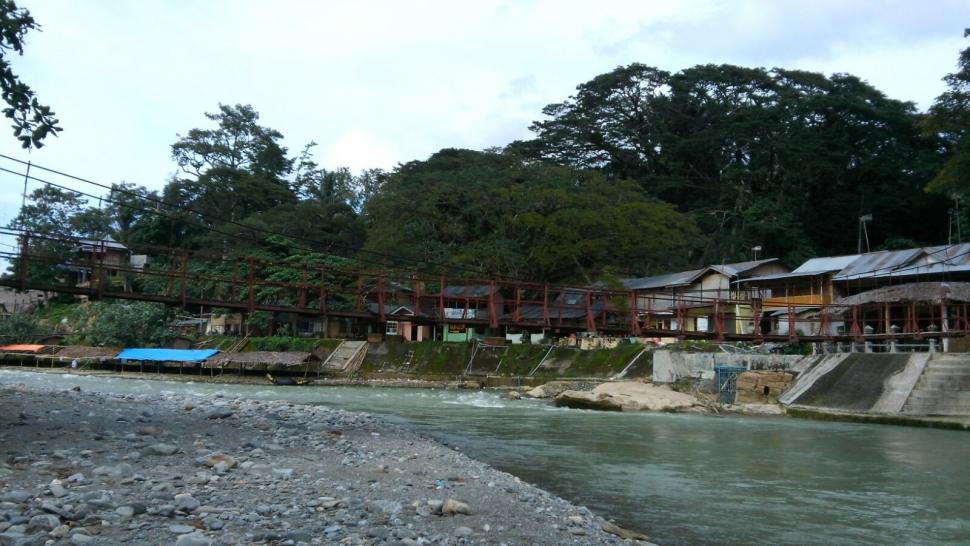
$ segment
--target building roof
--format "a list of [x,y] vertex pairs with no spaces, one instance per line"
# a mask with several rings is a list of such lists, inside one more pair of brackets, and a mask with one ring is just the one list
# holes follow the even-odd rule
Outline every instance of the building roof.
[[647,277],[631,279],[624,279],[621,281],[626,288],[633,290],[646,290],[658,288],[673,287],[689,285],[707,269],[700,269]]
[[781,260],[777,258],[766,258],[766,259],[746,261],[728,264],[712,265],[708,268],[719,272],[729,277],[735,277],[746,273],[763,265],[771,263],[781,263]]
[[119,353],[119,349],[115,348],[105,347],[75,346],[65,346],[56,352],[54,356],[60,358],[82,359],[87,358],[113,358]]
[[29,344],[11,344],[0,346],[0,352],[34,353],[38,353],[44,350],[45,345]]
[[167,349],[145,348],[126,348],[117,354],[115,358],[122,360],[158,361],[177,362],[196,362],[208,359],[220,351],[213,349],[199,349],[195,350],[185,349]]
[[92,251],[104,249],[106,250],[121,251],[128,252],[128,247],[125,245],[110,238],[106,238],[101,240],[95,239],[82,239],[84,238],[78,240],[79,248],[82,251]]
[[835,304],[848,306],[875,303],[905,303],[912,302],[938,304],[944,301],[970,302],[970,282],[916,282],[882,287],[839,299]]
[[625,279],[621,281],[626,288],[633,290],[647,290],[661,288],[670,288],[686,286],[692,283],[709,271],[714,271],[731,278],[739,276],[768,263],[780,263],[779,258],[766,258],[768,259],[746,261],[726,264],[711,265],[704,268],[661,275],[630,279]]
[[850,255],[830,257],[823,257],[811,258],[792,271],[792,274],[798,273],[803,274],[816,274],[839,271],[846,267],[861,256],[856,254]]
[[221,368],[228,365],[241,364],[248,369],[260,364],[277,365],[286,367],[293,366],[301,366],[311,361],[320,361],[319,357],[309,352],[281,351],[254,351],[250,352],[222,353],[207,360],[205,367]]

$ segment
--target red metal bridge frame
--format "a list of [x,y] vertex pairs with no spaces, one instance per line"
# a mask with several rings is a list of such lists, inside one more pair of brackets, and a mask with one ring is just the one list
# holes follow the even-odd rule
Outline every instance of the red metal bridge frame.
[[[816,341],[942,337],[965,336],[970,330],[970,314],[965,303],[949,314],[953,303],[941,302],[938,317],[930,305],[926,328],[920,328],[917,304],[881,307],[879,325],[882,332],[867,335],[857,306],[819,305],[819,331],[797,336],[794,305],[787,305],[788,335],[765,335],[761,327],[762,303],[758,297],[747,301],[690,299],[678,294],[672,303],[678,323],[676,330],[651,329],[652,295],[642,313],[635,292],[500,279],[453,278],[454,282],[468,286],[488,286],[488,295],[482,299],[465,294],[463,300],[465,312],[460,319],[449,318],[445,314],[447,275],[432,277],[415,273],[402,274],[326,265],[291,264],[248,257],[228,259],[198,251],[143,245],[151,254],[167,257],[167,270],[143,269],[104,263],[105,252],[90,255],[85,263],[32,254],[33,242],[48,240],[77,243],[76,239],[26,233],[21,236],[15,279],[0,279],[0,285],[85,295],[95,298],[113,298],[153,301],[174,305],[197,305],[235,309],[251,313],[258,310],[295,313],[310,316],[331,316],[385,322],[387,297],[391,296],[395,304],[408,299],[415,313],[407,320],[428,324],[458,323],[496,328],[500,326],[598,332],[612,334],[744,340],[758,342],[763,340]],[[89,286],[49,285],[30,281],[29,269],[33,263],[74,267],[89,272]],[[108,278],[109,274],[163,279],[164,290],[155,294],[114,289]],[[725,330],[725,305],[750,303],[753,332],[741,334]],[[688,306],[713,306],[713,332],[688,331],[686,323]],[[272,281],[260,276],[260,270],[270,266],[292,267],[300,275],[297,282]],[[850,335],[835,336],[829,329],[830,311],[851,311]],[[231,265],[228,276],[190,271],[192,260]],[[293,295],[289,303],[259,301],[258,292],[264,289]],[[353,311],[328,308],[328,298],[339,294],[353,300]],[[891,307],[904,307],[906,320],[900,332],[892,331]],[[191,288],[198,283],[210,283],[217,288],[212,298],[196,297]],[[501,291],[513,295],[511,313],[501,313],[495,296]],[[523,319],[522,309],[527,306],[541,307],[541,319]],[[394,286],[410,283],[415,287],[403,298],[398,288],[388,291],[388,280],[397,281]],[[487,309],[487,319],[469,317],[471,304]],[[567,294],[582,294],[582,302],[576,306],[566,303]],[[566,310],[583,310],[581,319],[563,317]],[[365,302],[377,303],[377,316],[362,309]],[[342,285],[328,280],[328,276],[341,276],[347,282]],[[424,290],[427,283],[438,283],[438,292]],[[629,302],[629,310],[611,303],[616,300]],[[228,295],[220,299],[218,287],[223,285]],[[310,307],[310,294],[316,295],[316,307]],[[245,280],[237,273],[244,263]],[[939,319],[938,331],[928,328]],[[437,314],[423,313],[424,309],[435,309]]]

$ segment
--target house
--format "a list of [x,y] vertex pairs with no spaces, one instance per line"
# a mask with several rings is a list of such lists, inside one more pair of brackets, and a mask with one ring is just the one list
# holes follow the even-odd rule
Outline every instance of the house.
[[113,282],[112,279],[118,276],[117,267],[130,267],[132,255],[128,247],[123,244],[108,238],[103,240],[87,239],[79,239],[74,251],[77,257],[75,265],[68,266],[67,269],[75,271],[78,286],[91,286],[91,279],[97,279],[101,277],[99,272],[104,269],[107,282]]
[[[416,315],[411,306],[394,304],[384,304],[384,318],[382,334],[389,336],[399,336],[406,341],[422,341],[432,339],[432,327],[428,325],[415,323],[412,319]],[[368,303],[367,308],[372,314],[380,316],[380,306],[376,303]]]
[[744,317],[751,315],[749,287],[737,284],[740,279],[755,276],[766,276],[786,273],[791,269],[777,258],[770,258],[736,263],[713,265],[698,269],[642,278],[622,279],[623,286],[633,292],[636,298],[635,309],[642,323],[642,329],[665,330],[688,332],[714,332],[719,327],[723,327],[722,333],[745,333]]
[[465,342],[497,334],[491,328],[482,326],[472,326],[458,321],[469,319],[480,321],[491,321],[493,313],[496,318],[502,316],[505,310],[505,298],[496,286],[489,284],[478,284],[474,285],[446,285],[439,295],[439,314],[444,314],[439,318],[444,322],[441,339],[446,342]]

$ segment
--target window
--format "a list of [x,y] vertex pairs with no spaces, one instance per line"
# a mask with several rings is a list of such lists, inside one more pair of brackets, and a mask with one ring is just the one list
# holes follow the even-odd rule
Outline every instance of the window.
[[386,335],[398,335],[398,329],[399,323],[396,321],[387,321],[386,325],[386,329],[385,331]]

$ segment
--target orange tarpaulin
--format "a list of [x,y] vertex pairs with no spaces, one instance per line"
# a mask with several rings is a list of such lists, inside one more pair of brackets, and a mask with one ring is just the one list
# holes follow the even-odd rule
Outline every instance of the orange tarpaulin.
[[35,353],[41,351],[44,347],[44,345],[25,344],[14,344],[10,345],[0,346],[0,351],[11,352],[30,352]]

